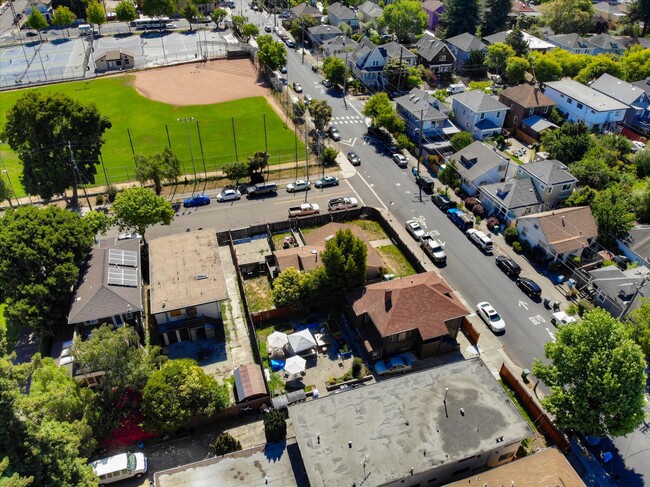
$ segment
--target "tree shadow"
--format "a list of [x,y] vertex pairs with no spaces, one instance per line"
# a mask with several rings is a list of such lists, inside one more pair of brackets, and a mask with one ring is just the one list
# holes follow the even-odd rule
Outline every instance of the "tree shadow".
[[[592,453],[596,459],[600,459],[603,469],[610,475],[612,479],[620,485],[624,485],[627,487],[643,487],[645,484],[643,475],[635,471],[625,464],[625,459],[621,452],[609,437],[603,437],[598,445],[588,446],[588,448]],[[603,464],[602,458],[605,451],[611,453],[614,457],[608,462]],[[636,432],[630,434],[634,435]]]
[[117,39],[122,39],[130,37],[134,35],[134,33],[132,32],[128,32],[124,33],[119,33],[114,35],[114,38]]
[[286,449],[287,444],[286,439],[276,443],[267,443],[264,449],[264,454],[267,459],[271,462],[276,462],[280,460]]
[[60,38],[52,40],[51,39],[50,44],[57,46],[55,45],[61,45],[70,42],[70,39],[68,38]]

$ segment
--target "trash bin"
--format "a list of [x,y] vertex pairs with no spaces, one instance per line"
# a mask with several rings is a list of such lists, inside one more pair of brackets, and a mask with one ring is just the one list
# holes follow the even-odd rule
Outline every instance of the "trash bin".
[[529,382],[528,377],[530,374],[530,370],[525,368],[522,372],[521,375],[521,376],[525,383],[527,383]]
[[558,275],[557,280],[557,284],[562,284],[564,281],[564,275]]

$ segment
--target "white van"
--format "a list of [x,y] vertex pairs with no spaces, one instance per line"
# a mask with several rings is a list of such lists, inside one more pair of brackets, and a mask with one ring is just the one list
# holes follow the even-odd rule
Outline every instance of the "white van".
[[100,481],[99,486],[104,485],[134,477],[140,477],[147,472],[147,459],[143,453],[123,453],[117,455],[92,462],[91,465]]
[[456,84],[451,84],[447,89],[447,93],[451,95],[465,92],[466,88],[464,84],[460,83]]
[[488,254],[492,253],[493,249],[493,243],[487,235],[481,231],[474,229],[470,229],[466,231],[466,235],[483,251]]

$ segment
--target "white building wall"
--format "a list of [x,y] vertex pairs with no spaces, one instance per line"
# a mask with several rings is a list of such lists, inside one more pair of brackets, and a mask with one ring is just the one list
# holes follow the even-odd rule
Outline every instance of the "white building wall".
[[[602,130],[604,125],[619,122],[623,120],[626,112],[625,110],[597,111],[567,96],[551,87],[547,86],[544,94],[557,103],[557,108],[568,115],[568,121],[573,122],[583,121],[587,125],[590,130],[597,126]],[[585,87],[585,91],[591,88]]]

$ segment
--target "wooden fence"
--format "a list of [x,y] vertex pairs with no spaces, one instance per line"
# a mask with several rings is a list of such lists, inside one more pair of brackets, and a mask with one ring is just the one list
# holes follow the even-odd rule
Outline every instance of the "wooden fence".
[[463,331],[465,332],[470,341],[471,341],[475,344],[477,344],[479,340],[480,336],[480,332],[476,330],[471,321],[467,317],[463,317],[462,326]]

